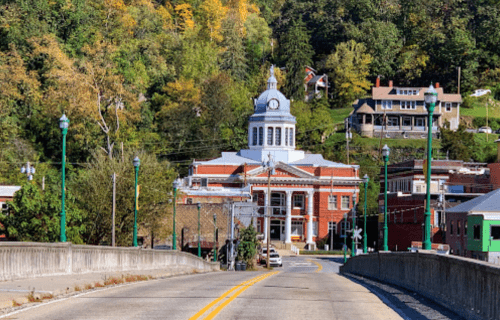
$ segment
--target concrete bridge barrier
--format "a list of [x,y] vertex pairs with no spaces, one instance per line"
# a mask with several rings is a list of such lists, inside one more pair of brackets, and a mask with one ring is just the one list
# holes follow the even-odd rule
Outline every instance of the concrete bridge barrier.
[[418,293],[450,309],[468,319],[500,319],[500,266],[495,265],[480,261],[456,256],[442,255],[423,251],[416,253],[377,253],[357,256],[349,259],[345,265],[340,268],[340,273],[349,273],[363,276],[402,287]]
[[209,262],[185,252],[162,250],[154,250],[129,247],[113,247],[82,245],[74,245],[70,243],[41,243],[19,242],[0,242],[0,281],[33,278],[43,276],[57,275],[80,274],[96,272],[139,272],[143,270],[168,269],[174,269],[179,272],[190,272],[194,270],[198,272],[206,272],[220,270],[219,263]]

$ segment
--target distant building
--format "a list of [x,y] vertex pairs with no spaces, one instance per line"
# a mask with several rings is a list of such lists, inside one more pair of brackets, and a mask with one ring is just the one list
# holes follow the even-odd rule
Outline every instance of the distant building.
[[[8,209],[7,201],[12,201],[14,197],[15,192],[16,192],[22,188],[19,186],[0,186],[0,210],[5,211]],[[0,240],[6,240],[6,239],[4,234],[0,234]],[[0,229],[3,229],[3,225],[0,224]]]
[[[295,140],[296,130],[296,119],[291,113],[290,102],[278,89],[272,69],[267,88],[255,101],[253,115],[249,118],[248,137],[248,148],[235,152],[222,152],[221,157],[210,160],[195,160],[190,166],[189,175],[183,179],[180,189],[183,195],[182,200],[187,206],[197,203],[223,202],[227,200],[247,200],[256,202],[261,208],[259,212],[264,213],[263,207],[270,201],[273,207],[270,222],[270,239],[288,246],[294,243],[300,247],[315,248],[316,242],[326,237],[331,229],[335,235],[340,235],[343,229],[350,224],[343,219],[344,213],[350,213],[353,207],[352,195],[359,192],[359,185],[362,181],[359,177],[359,166],[342,164],[326,160],[319,154],[310,154],[296,148]],[[260,215],[257,219],[257,230],[267,238],[267,220]],[[268,172],[265,165],[270,158],[274,161],[276,172],[272,175],[270,183],[270,194],[268,190]]]
[[[416,159],[388,165],[388,200],[387,204],[388,220],[388,243],[389,249],[403,251],[410,247],[412,241],[422,241],[426,194],[427,186],[424,173],[424,161]],[[446,221],[445,210],[456,205],[485,194],[474,188],[466,187],[460,178],[464,176],[467,180],[474,176],[485,177],[489,181],[489,171],[485,163],[467,163],[460,160],[433,160],[431,164],[431,242],[436,243],[448,243],[444,233],[446,229]],[[379,213],[379,244],[382,243],[383,236],[382,229],[384,221],[384,170],[382,166],[380,174]]]
[[[392,80],[387,87],[380,86],[380,78],[377,78],[375,87],[372,88],[372,94],[370,98],[356,100],[353,104],[353,111],[349,117],[352,127],[362,135],[369,137],[377,137],[382,136],[388,138],[427,138],[427,128],[428,114],[424,99],[424,94],[428,88],[424,87],[394,87]],[[446,94],[437,82],[435,88],[438,94],[438,99],[433,116],[432,131],[433,135],[437,135],[439,128],[444,126],[447,121],[451,130],[458,129],[460,117],[460,106],[462,99],[460,94]]]
[[322,91],[325,91],[324,95],[328,95],[328,76],[325,74],[321,75],[317,75],[317,71],[311,67],[306,66],[305,70],[306,72],[306,76],[304,80],[305,92],[306,92],[305,97],[306,102],[315,98],[321,98],[323,95]]

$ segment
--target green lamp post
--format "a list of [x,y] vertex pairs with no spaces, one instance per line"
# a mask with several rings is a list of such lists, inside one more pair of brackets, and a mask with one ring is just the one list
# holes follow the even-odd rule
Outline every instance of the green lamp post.
[[363,253],[366,254],[367,252],[367,191],[368,187],[369,177],[366,173],[364,177],[364,227],[363,246]]
[[217,244],[216,240],[217,226],[217,217],[215,213],[214,213],[213,217],[214,225],[214,262],[218,261],[217,260]]
[[66,242],[66,224],[65,201],[65,169],[66,147],[66,137],[69,125],[69,119],[64,115],[59,119],[63,137],[62,142],[62,170],[61,174],[62,180],[62,190],[61,203],[62,211],[61,209],[60,230],[60,242]]
[[426,185],[427,183],[426,192],[426,204],[424,216],[423,250],[431,250],[430,227],[430,200],[431,178],[432,145],[432,134],[433,114],[437,100],[437,92],[431,84],[428,90],[424,94],[424,100],[427,105],[428,115],[428,133],[427,156],[427,164]]
[[354,257],[356,253],[356,243],[354,237],[354,231],[356,228],[356,209],[355,204],[356,206],[356,201],[357,197],[356,192],[354,192],[352,197],[353,203],[353,219],[352,232],[351,253],[351,257]]
[[201,257],[201,241],[200,243],[201,236],[201,232],[200,215],[201,203],[199,202],[197,203],[198,215],[198,257]]
[[180,186],[180,182],[177,178],[173,183],[173,197],[174,195],[173,204],[173,232],[172,245],[172,249],[175,250],[177,249],[176,242],[176,198],[178,187]]
[[387,163],[389,159],[390,152],[390,148],[386,145],[385,145],[382,150],[383,159],[384,163],[384,217],[383,238],[383,251],[388,251],[388,237],[387,216]]
[[347,237],[347,213],[344,213],[344,223],[343,221],[344,227],[344,236],[343,234],[344,240],[343,250],[344,258],[344,265],[347,261],[347,255],[346,257],[347,251],[346,253],[347,249],[346,239]]
[[133,165],[135,169],[135,185],[134,216],[133,239],[133,246],[136,247],[138,246],[137,239],[137,221],[138,201],[138,176],[140,163],[140,159],[136,156],[133,161]]

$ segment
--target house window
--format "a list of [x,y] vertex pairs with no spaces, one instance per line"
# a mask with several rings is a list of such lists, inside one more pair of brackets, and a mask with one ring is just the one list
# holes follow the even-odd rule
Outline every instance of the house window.
[[303,225],[302,221],[292,221],[291,230],[291,235],[294,236],[301,236],[303,233]]
[[400,101],[400,109],[407,110],[415,110],[416,108],[416,101]]
[[473,228],[473,236],[474,240],[480,240],[480,232],[481,230],[480,225],[474,225]]
[[285,146],[288,146],[288,138],[289,130],[287,127],[285,130]]
[[451,112],[452,110],[452,104],[450,102],[446,102],[448,103],[445,103],[445,111],[447,112]]
[[337,224],[333,221],[329,221],[328,224],[328,230],[329,234],[334,233],[332,234],[337,234]]
[[461,227],[461,222],[459,219],[457,222],[457,235],[460,235]]
[[208,178],[201,178],[201,187],[207,187],[208,185]]
[[409,117],[403,117],[403,126],[411,126],[412,123],[411,119],[413,118]]
[[386,109],[392,109],[392,100],[382,100],[381,103],[381,107],[383,110]]
[[453,235],[454,231],[454,221],[450,221],[450,235]]
[[273,145],[273,127],[268,127],[267,140],[267,145]]
[[328,200],[328,210],[336,210],[337,208],[337,196],[335,195],[329,195]]
[[187,198],[186,200],[186,204],[193,204],[193,199],[191,198]]
[[255,127],[253,127],[252,134],[252,145],[256,146],[257,144],[257,128]]
[[304,207],[304,195],[300,194],[296,195],[294,195],[293,200],[293,205],[294,209],[296,208],[303,209]]
[[263,131],[263,127],[259,127],[259,145],[261,146],[263,145],[263,141],[264,137],[262,136],[264,136]]
[[345,235],[346,234],[346,230],[350,230],[350,222],[346,221],[342,221],[340,224],[341,226],[341,230],[340,230],[342,235]]
[[341,207],[344,211],[345,210],[349,209],[350,199],[350,197],[348,196],[342,196],[342,200]]
[[289,131],[289,145],[292,146],[294,145],[293,134],[293,128],[290,128]]
[[366,114],[365,117],[365,124],[372,124],[372,115],[368,114]]
[[259,198],[259,193],[253,193],[252,196],[252,202],[258,202]]
[[388,117],[387,124],[389,126],[399,126],[399,117]]
[[416,118],[416,126],[419,127],[424,127],[424,118]]
[[277,127],[276,130],[276,134],[275,145],[280,146],[281,144],[281,128]]
[[318,234],[318,221],[313,221],[313,236],[316,236],[317,238]]
[[261,233],[262,231],[263,233],[261,221],[259,220],[257,220],[257,232]]
[[500,226],[491,226],[490,235],[493,240],[500,240]]

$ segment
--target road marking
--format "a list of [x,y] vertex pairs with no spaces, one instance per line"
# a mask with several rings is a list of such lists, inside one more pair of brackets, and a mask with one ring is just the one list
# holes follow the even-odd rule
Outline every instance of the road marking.
[[203,319],[205,320],[210,320],[214,318],[219,312],[244,291],[254,284],[263,280],[268,277],[278,273],[279,272],[271,272],[273,273],[268,273],[261,277],[256,278],[252,279],[252,281],[244,286],[223,303],[211,312],[208,316]]
[[321,264],[315,261],[307,259],[309,260],[306,261],[309,261],[317,265],[318,269],[314,272],[318,272],[321,271],[323,267],[322,266]]
[[259,278],[264,278],[270,275],[268,274],[263,274],[265,275],[260,275],[256,277],[246,281],[238,285],[227,291],[218,298],[206,306],[193,316],[193,317],[189,318],[189,320],[193,320],[197,319],[201,316],[209,309],[226,297],[234,291],[243,286],[249,285],[253,281],[259,280],[263,280]]

